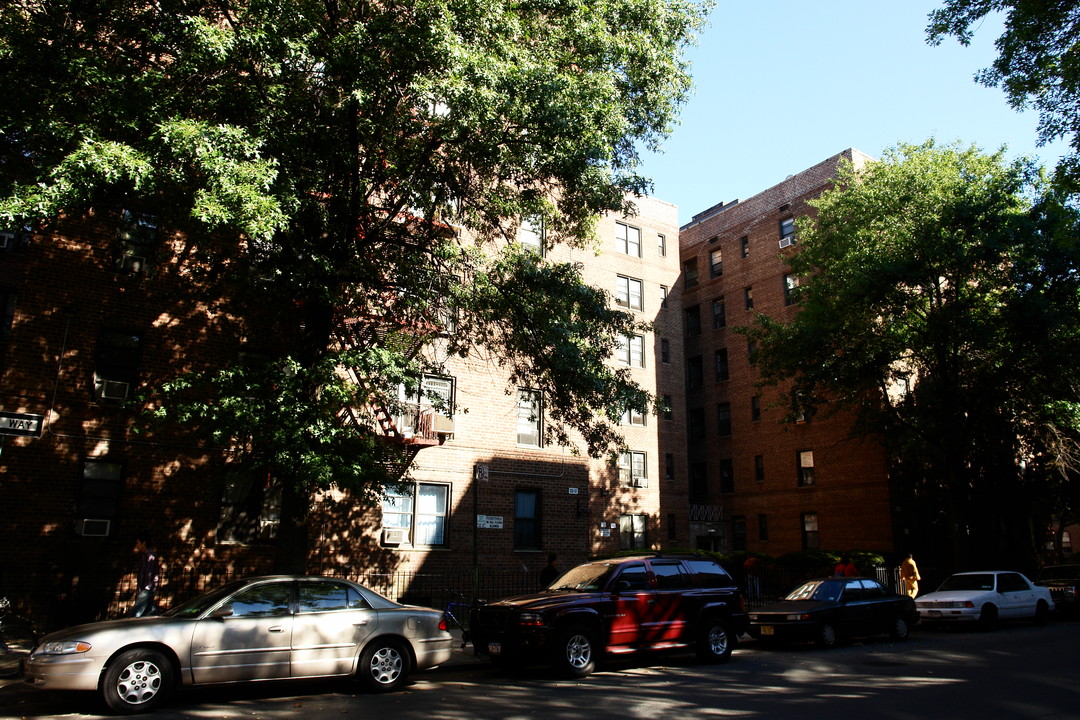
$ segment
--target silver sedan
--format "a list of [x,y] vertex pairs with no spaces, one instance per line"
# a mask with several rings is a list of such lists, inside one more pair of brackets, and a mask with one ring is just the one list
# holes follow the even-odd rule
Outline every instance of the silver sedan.
[[27,660],[25,670],[29,683],[41,688],[99,691],[112,711],[123,713],[148,712],[162,703],[178,683],[197,685],[262,680],[345,676],[354,675],[371,690],[386,691],[402,687],[411,671],[430,668],[450,659],[452,640],[440,610],[398,604],[364,587],[345,580],[319,577],[271,576],[235,581],[171,609],[161,616],[113,620],[77,626],[49,634],[41,639]]

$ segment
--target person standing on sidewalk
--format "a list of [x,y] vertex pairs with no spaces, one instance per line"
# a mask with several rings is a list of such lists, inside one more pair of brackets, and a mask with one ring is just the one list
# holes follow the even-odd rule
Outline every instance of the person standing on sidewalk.
[[137,536],[134,550],[139,556],[139,563],[137,571],[137,593],[135,601],[128,613],[128,617],[141,617],[152,613],[155,608],[156,595],[160,579],[160,563],[155,546],[148,534],[143,533]]
[[914,598],[918,595],[918,584],[921,579],[919,572],[912,553],[908,553],[906,557],[899,566],[899,570],[904,589],[907,595]]

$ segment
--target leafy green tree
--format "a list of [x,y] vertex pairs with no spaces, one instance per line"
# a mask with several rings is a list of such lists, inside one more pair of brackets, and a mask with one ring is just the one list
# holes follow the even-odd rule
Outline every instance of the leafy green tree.
[[1073,152],[1059,164],[1059,176],[1075,192],[1080,189],[1080,59],[1076,50],[1077,37],[1080,32],[1080,4],[1074,0],[1010,0],[946,0],[944,7],[931,13],[927,30],[928,41],[937,46],[945,36],[954,36],[964,45],[968,44],[984,18],[995,13],[1005,13],[1004,31],[996,41],[998,56],[991,66],[979,72],[975,79],[990,87],[1002,86],[1011,105],[1018,110],[1033,106],[1040,113],[1039,138],[1043,143],[1067,137]]
[[[394,403],[398,390],[422,369],[416,349],[446,327],[439,320],[458,313],[450,348],[461,355],[480,348],[511,371],[511,380],[544,391],[560,440],[579,430],[593,455],[620,445],[615,419],[626,405],[643,407],[652,400],[627,376],[604,363],[620,335],[639,328],[628,314],[609,310],[606,295],[587,287],[574,267],[538,260],[512,241],[521,222],[543,223],[547,242],[589,247],[600,212],[633,212],[626,196],[649,189],[638,169],[638,147],[654,148],[669,131],[690,86],[683,51],[702,23],[708,7],[686,0],[527,0],[511,3],[470,0],[162,0],[158,2],[18,0],[0,6],[0,83],[7,94],[0,113],[0,223],[43,228],[88,209],[134,208],[156,215],[164,228],[179,231],[204,271],[192,279],[254,309],[270,297],[291,299],[277,309],[282,351],[267,361],[185,376],[163,386],[152,400],[158,421],[184,425],[234,450],[235,465],[273,468],[293,497],[283,527],[296,526],[312,490],[334,486],[376,493],[392,478],[386,446],[339,421],[342,408]],[[349,342],[340,318],[379,316],[381,341]],[[470,243],[459,240],[457,226],[468,228]]]
[[1024,548],[1028,560],[1037,543],[1032,527],[1048,528],[1048,513],[1064,509],[1050,497],[1076,453],[1077,372],[1066,359],[1079,351],[1077,329],[1080,316],[1076,214],[1054,194],[1044,194],[1042,177],[1024,162],[1007,163],[1002,155],[931,143],[901,146],[860,170],[842,168],[835,186],[815,200],[816,217],[799,219],[797,251],[788,257],[792,270],[802,278],[798,291],[799,311],[789,324],[762,316],[749,333],[757,339],[763,383],[781,386],[794,416],[854,409],[857,419],[853,432],[879,436],[891,453],[898,503],[916,512],[904,521],[918,524],[919,535],[953,547],[955,562],[981,557],[989,560]]

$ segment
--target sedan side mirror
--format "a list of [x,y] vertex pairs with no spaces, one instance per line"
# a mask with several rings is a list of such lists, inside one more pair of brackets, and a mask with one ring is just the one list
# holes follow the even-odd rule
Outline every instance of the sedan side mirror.
[[225,604],[218,608],[210,614],[210,618],[218,619],[232,616],[234,613],[233,608],[231,604]]

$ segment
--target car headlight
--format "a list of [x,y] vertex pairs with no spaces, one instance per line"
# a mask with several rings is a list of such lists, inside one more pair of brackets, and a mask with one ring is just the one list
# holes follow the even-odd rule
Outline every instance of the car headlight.
[[63,655],[84,653],[90,650],[92,646],[89,642],[81,641],[53,641],[51,642],[43,643],[39,649],[42,654],[51,655]]
[[543,617],[537,613],[522,613],[519,617],[519,624],[522,626],[529,626],[538,627],[544,625]]

